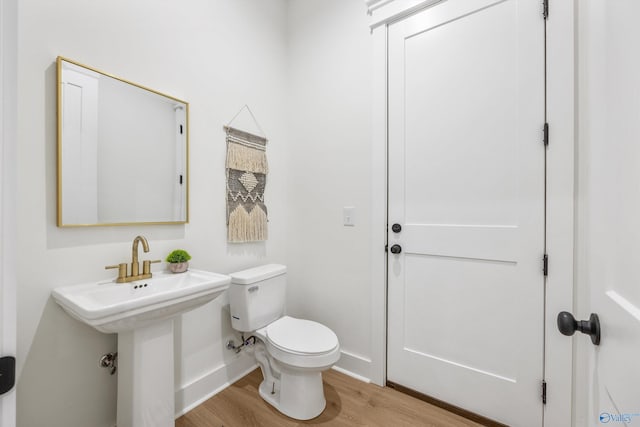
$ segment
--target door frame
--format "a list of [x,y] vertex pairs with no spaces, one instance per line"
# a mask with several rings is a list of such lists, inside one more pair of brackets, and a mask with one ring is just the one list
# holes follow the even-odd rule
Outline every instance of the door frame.
[[[16,240],[16,189],[17,111],[17,19],[17,0],[0,0],[0,97],[1,101],[0,108],[0,176],[0,232],[2,236],[0,244],[0,356],[16,356],[17,345],[16,340]],[[0,397],[0,426],[14,427],[16,423],[16,387]]]
[[[545,425],[573,425],[574,390],[572,389],[574,352],[572,342],[557,332],[555,317],[559,311],[574,309],[574,224],[575,194],[574,169],[576,141],[575,122],[575,54],[574,43],[575,1],[550,1],[548,18],[546,22],[547,52],[547,121],[549,125],[550,142],[547,151],[547,161],[546,244],[549,257],[549,273],[546,280],[546,297],[544,365],[545,380],[547,384],[547,401],[544,411]],[[388,149],[387,72],[388,26],[418,11],[445,0],[365,0],[370,19],[372,39],[373,86],[371,183],[372,187],[371,216],[371,278],[372,282],[371,355],[370,381],[382,386],[386,383],[387,338],[387,265],[385,247],[387,243],[387,157]]]

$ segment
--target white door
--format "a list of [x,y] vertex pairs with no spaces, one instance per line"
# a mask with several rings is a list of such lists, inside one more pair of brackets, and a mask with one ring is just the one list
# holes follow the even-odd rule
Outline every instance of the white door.
[[586,336],[575,336],[578,361],[588,360],[585,374],[576,377],[576,394],[587,399],[586,413],[578,413],[578,426],[640,426],[640,272],[638,268],[640,257],[640,53],[638,46],[640,34],[637,18],[640,14],[640,3],[636,0],[591,0],[580,4],[579,25],[579,118],[578,163],[579,167],[578,204],[578,288],[584,295],[573,314],[580,320],[587,319],[592,312],[599,315],[602,331],[601,343],[596,348]]
[[[438,4],[389,27],[389,161],[388,350],[387,374],[388,380],[491,419],[514,426],[542,426],[541,384],[543,377],[544,276],[541,268],[544,249],[545,148],[541,138],[544,121],[544,23],[539,2],[528,0],[450,0]],[[392,224],[400,224],[401,231],[393,232]],[[400,254],[390,253],[400,247]]]

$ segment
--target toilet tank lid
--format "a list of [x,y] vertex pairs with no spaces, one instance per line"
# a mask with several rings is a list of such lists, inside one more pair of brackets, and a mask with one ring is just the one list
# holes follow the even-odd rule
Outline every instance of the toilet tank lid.
[[269,264],[244,270],[230,274],[232,284],[244,284],[242,285],[250,284],[278,276],[286,273],[286,266],[278,264]]

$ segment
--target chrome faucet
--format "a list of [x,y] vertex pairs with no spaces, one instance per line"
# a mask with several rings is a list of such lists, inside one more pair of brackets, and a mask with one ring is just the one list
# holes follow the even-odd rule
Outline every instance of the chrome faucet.
[[139,267],[138,249],[139,243],[142,243],[144,253],[149,252],[149,245],[147,239],[143,236],[139,235],[133,240],[132,251],[131,274],[127,274],[127,263],[121,263],[117,265],[106,266],[105,269],[117,268],[119,272],[116,282],[119,283],[123,283],[150,278],[153,276],[150,270],[151,263],[160,263],[162,260],[156,260],[152,261],[148,260],[143,260],[143,269],[142,274],[140,274]]

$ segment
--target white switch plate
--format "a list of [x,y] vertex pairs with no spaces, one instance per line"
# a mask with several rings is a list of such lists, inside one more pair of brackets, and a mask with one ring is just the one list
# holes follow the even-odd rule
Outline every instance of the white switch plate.
[[355,226],[355,207],[349,206],[347,206],[343,208],[343,222],[344,226]]

